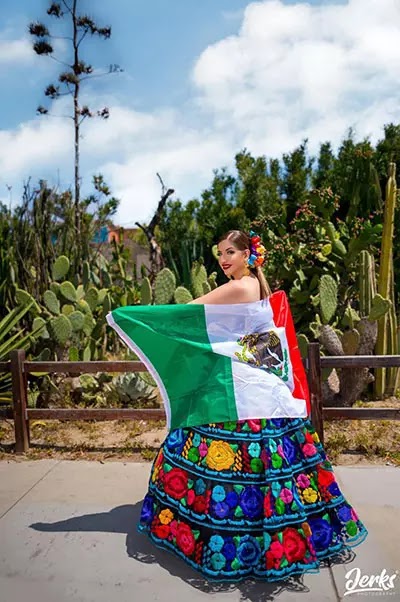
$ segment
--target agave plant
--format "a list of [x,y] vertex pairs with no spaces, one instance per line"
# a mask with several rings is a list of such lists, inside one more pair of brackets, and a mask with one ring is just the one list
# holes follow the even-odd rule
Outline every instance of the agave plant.
[[[17,306],[4,317],[0,322],[0,361],[7,361],[11,351],[19,349],[27,350],[30,346],[36,333],[34,330],[26,334],[23,328],[17,326],[20,321],[29,311],[34,303],[33,299],[30,303]],[[10,404],[12,397],[11,375],[3,372],[0,376],[0,404]]]

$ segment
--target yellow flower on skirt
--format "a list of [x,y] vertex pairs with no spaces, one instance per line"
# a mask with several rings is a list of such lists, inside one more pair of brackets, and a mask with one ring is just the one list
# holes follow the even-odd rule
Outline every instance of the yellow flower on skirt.
[[168,509],[164,509],[159,515],[159,519],[161,523],[162,524],[167,525],[173,520],[174,516],[172,512]]
[[221,470],[228,469],[233,465],[235,458],[235,453],[227,442],[223,441],[212,441],[207,454],[206,458],[206,462],[209,468],[219,471]]
[[303,491],[303,496],[306,501],[310,503],[314,503],[317,499],[318,498],[318,494],[315,490],[311,488],[308,488]]

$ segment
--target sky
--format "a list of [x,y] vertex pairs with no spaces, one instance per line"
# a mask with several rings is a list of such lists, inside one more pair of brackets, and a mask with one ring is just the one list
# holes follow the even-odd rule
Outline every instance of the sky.
[[[151,219],[161,194],[157,172],[182,202],[198,197],[211,182],[214,170],[225,166],[233,170],[235,154],[245,148],[257,156],[277,157],[292,150],[307,137],[311,155],[317,153],[320,144],[329,139],[336,148],[351,126],[359,139],[367,136],[374,142],[382,137],[385,123],[400,123],[400,2],[396,0],[315,0],[311,1],[263,0],[256,2],[241,0],[80,0],[81,12],[90,14],[100,26],[112,25],[112,36],[108,41],[87,39],[82,45],[82,57],[93,65],[95,75],[107,71],[110,64],[120,65],[124,71],[92,79],[82,87],[82,102],[94,110],[109,107],[109,120],[87,119],[81,129],[81,169],[83,193],[90,193],[92,175],[102,173],[120,203],[115,223],[128,227]],[[14,205],[20,201],[24,183],[30,178],[33,187],[41,178],[61,191],[73,185],[73,122],[66,116],[71,115],[71,97],[64,97],[49,104],[43,93],[46,85],[56,81],[61,65],[50,58],[35,56],[27,27],[30,21],[43,20],[55,34],[67,36],[68,32],[46,15],[48,0],[2,0],[2,18],[0,22],[0,200]],[[55,40],[55,57],[67,62],[71,59],[67,40]],[[49,117],[35,115],[38,104],[49,106]]]

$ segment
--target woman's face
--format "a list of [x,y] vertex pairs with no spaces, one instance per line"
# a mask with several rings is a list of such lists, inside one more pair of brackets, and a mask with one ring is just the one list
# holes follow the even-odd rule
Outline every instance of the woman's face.
[[218,245],[218,258],[219,264],[226,276],[236,279],[240,279],[244,275],[247,259],[250,253],[249,250],[240,250],[235,247],[234,243],[227,239],[222,241]]

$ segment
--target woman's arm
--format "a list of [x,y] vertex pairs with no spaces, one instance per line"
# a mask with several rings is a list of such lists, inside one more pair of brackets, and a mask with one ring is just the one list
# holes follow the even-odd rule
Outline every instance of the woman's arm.
[[233,280],[220,286],[206,294],[189,302],[191,304],[225,304],[244,303],[248,303],[252,301],[251,294],[252,296],[252,291],[239,280]]

